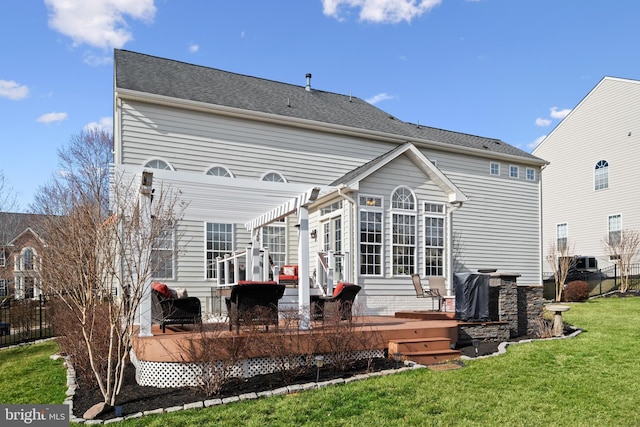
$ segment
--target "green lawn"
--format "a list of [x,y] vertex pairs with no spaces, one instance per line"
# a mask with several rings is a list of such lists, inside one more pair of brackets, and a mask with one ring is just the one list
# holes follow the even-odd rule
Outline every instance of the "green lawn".
[[[572,304],[571,310],[564,315],[566,321],[585,330],[577,338],[545,341],[510,346],[506,355],[467,362],[463,369],[448,371],[419,370],[291,395],[236,403],[207,409],[184,411],[122,422],[123,426],[288,426],[311,425],[352,426],[539,426],[639,426],[640,372],[636,348],[640,341],[640,298],[612,298]],[[59,389],[66,389],[61,378]],[[58,365],[48,367],[57,372]]]
[[57,344],[52,340],[43,343],[16,347],[0,351],[0,403],[7,404],[62,404],[65,398],[66,386],[66,373],[62,359],[54,361],[49,358],[58,351]]

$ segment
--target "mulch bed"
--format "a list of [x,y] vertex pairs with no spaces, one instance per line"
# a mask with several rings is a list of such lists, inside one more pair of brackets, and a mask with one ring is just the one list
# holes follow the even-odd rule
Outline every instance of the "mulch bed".
[[[271,374],[256,376],[246,379],[235,378],[225,386],[220,394],[213,396],[208,396],[198,388],[160,388],[138,385],[135,379],[135,368],[128,363],[122,388],[118,400],[118,405],[122,405],[124,416],[135,413],[154,410],[160,408],[167,408],[215,398],[222,398],[241,395],[247,393],[272,390],[289,385],[316,382],[317,368],[311,368],[307,371],[286,382],[281,374]],[[338,378],[347,378],[355,375],[397,368],[396,362],[389,358],[376,358],[371,361],[363,360],[355,363],[349,371],[337,371],[326,367],[320,370],[320,382]],[[74,416],[81,418],[87,409],[103,400],[98,389],[84,388],[78,379],[79,384],[73,399]],[[493,354],[498,351],[499,342],[479,342],[478,347],[478,357]],[[471,344],[457,348],[465,356],[472,358],[476,356],[475,349]],[[115,412],[113,408],[109,408],[97,418],[104,420],[115,418]],[[457,361],[450,369],[463,366],[462,362]],[[439,369],[433,370],[448,370],[450,364]],[[531,337],[517,337],[517,341]]]

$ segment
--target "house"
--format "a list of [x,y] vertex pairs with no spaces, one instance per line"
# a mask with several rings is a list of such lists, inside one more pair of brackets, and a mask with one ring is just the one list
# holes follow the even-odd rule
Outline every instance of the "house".
[[[219,284],[256,276],[259,256],[255,249],[266,250],[274,267],[297,266],[298,287],[287,288],[281,304],[308,302],[309,294],[328,293],[339,280],[356,283],[362,287],[357,300],[368,314],[392,314],[399,310],[426,309],[429,301],[417,298],[410,275],[417,272],[426,283],[431,275],[444,277],[450,296],[455,273],[488,268],[517,273],[519,285],[541,285],[540,206],[540,170],[547,162],[500,140],[454,132],[406,122],[356,97],[327,92],[312,87],[310,73],[302,85],[282,83],[124,50],[114,50],[114,169],[123,176],[140,177],[144,172],[153,174],[153,183],[178,189],[187,206],[174,236],[161,245],[169,259],[156,269],[155,279],[174,287],[186,287],[190,296],[199,296],[207,310],[214,310],[218,303],[215,291]],[[249,257],[237,258],[234,254],[248,250]]]
[[[600,269],[612,264],[604,243],[611,236],[619,235],[622,229],[640,230],[640,210],[632,196],[638,177],[635,163],[640,155],[640,81],[605,76],[557,126],[532,153],[551,162],[543,171],[542,189],[543,193],[543,251],[547,251],[551,242],[562,248],[570,241],[574,254],[590,258],[594,256]],[[550,267],[545,267],[545,271],[551,271]]]
[[42,285],[40,273],[40,261],[39,254],[43,246],[43,241],[41,237],[41,219],[39,215],[33,214],[0,212],[0,302],[10,298],[21,299],[38,297],[42,292]]

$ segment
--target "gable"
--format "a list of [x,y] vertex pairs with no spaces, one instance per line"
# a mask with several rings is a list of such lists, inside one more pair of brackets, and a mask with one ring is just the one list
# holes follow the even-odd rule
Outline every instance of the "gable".
[[461,203],[468,199],[459,188],[423,154],[412,143],[406,143],[355,169],[329,185],[335,186],[345,186],[354,190],[358,190],[360,182],[385,167],[391,162],[401,156],[405,157],[410,160],[413,165],[421,171],[446,194],[450,203]]

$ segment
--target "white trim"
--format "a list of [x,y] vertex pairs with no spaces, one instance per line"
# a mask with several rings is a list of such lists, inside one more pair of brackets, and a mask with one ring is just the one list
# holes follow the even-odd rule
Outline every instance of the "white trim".
[[[212,176],[216,176],[228,178],[235,178],[235,176],[232,171],[228,168],[220,164],[213,164],[208,167],[204,172],[204,174]],[[210,169],[211,170],[215,168],[217,168],[224,169],[230,176],[228,177],[220,175],[209,174]]]

